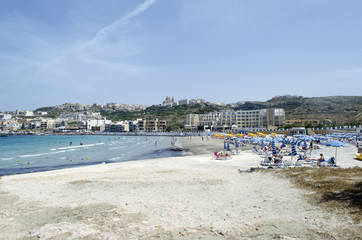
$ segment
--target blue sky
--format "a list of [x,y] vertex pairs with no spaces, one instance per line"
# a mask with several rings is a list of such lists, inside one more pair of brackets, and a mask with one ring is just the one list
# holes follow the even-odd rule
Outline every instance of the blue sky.
[[39,107],[59,105],[67,102],[89,104],[95,103],[104,104],[110,102],[151,105],[161,103],[166,96],[174,96],[176,100],[188,98],[202,98],[208,101],[229,103],[247,100],[266,100],[278,95],[290,94],[308,97],[341,95],[360,96],[362,87],[362,0],[252,0],[32,0],[2,0],[0,11],[0,110],[33,110]]

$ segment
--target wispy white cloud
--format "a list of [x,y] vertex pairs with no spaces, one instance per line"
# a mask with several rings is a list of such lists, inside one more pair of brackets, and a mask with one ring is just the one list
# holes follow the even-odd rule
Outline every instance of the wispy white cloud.
[[86,48],[97,44],[102,41],[106,39],[113,34],[121,27],[125,25],[130,19],[145,11],[154,4],[157,0],[146,0],[135,9],[121,18],[117,20],[111,24],[101,29],[92,39],[85,43],[82,47]]
[[133,66],[119,59],[141,53],[141,50],[138,41],[130,36],[123,36],[122,34],[118,34],[115,41],[105,42],[110,38],[112,38],[121,31],[123,27],[126,27],[130,20],[151,7],[157,0],[146,0],[133,10],[117,20],[101,29],[90,39],[81,43],[79,43],[65,50],[51,61],[49,61],[46,67],[47,71],[65,62],[74,62],[79,65],[88,64],[92,66],[96,66],[111,70],[115,69],[118,65],[119,72],[123,72],[127,75],[131,73],[135,75],[137,71],[143,72],[142,68],[138,66]]

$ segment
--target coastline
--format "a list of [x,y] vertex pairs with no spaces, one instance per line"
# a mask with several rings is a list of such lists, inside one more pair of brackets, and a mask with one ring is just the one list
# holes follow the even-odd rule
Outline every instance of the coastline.
[[[182,239],[324,239],[329,238],[354,239],[360,236],[360,223],[355,223],[348,214],[339,215],[310,204],[307,199],[308,191],[296,188],[288,179],[281,178],[272,171],[238,172],[237,169],[246,169],[259,164],[262,157],[247,150],[227,161],[215,161],[211,160],[214,147],[224,148],[222,141],[216,139],[207,143],[196,137],[192,137],[190,142],[186,137],[176,142],[177,146],[187,148],[195,154],[181,157],[172,157],[96,165],[52,171],[1,177],[0,183],[0,206],[2,210],[0,218],[1,239]],[[343,159],[347,149],[341,150],[340,164],[350,163]]]

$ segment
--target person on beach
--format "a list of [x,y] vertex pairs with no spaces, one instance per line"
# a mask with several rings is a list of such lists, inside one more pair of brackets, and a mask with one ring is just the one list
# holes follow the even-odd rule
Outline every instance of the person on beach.
[[325,159],[322,153],[321,152],[320,157],[319,159],[314,159],[312,160],[317,160],[318,161],[316,165],[317,166],[319,166],[321,162],[325,161]]
[[274,159],[274,163],[281,163],[283,158],[283,156],[281,155],[276,155]]

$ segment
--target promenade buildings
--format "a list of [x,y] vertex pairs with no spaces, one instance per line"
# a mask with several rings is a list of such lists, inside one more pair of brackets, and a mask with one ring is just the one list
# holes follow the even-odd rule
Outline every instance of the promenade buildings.
[[164,131],[166,127],[166,121],[164,120],[154,119],[156,120],[138,120],[138,124],[137,124],[139,132],[151,132]]
[[285,125],[285,114],[284,109],[261,109],[259,110],[241,110],[237,111],[229,110],[218,112],[214,112],[203,114],[190,114],[186,116],[186,120],[185,129],[194,130],[205,130],[207,129],[219,131],[232,130],[270,129],[274,129]]

